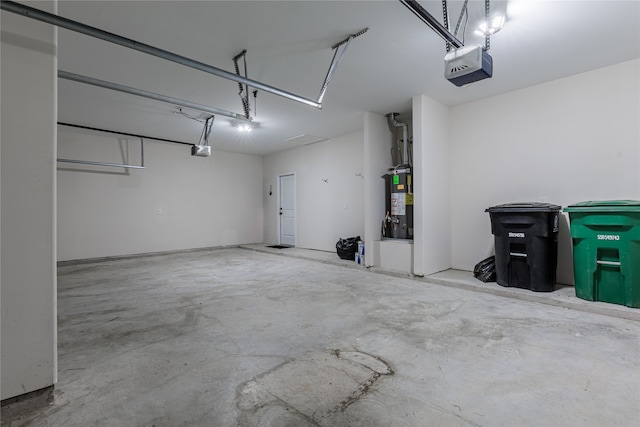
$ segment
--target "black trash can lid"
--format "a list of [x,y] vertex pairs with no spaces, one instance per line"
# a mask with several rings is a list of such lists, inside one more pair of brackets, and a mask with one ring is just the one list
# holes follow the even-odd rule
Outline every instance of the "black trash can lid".
[[640,201],[636,200],[608,200],[606,201],[587,201],[574,204],[567,206],[563,211],[570,212],[640,212]]
[[559,212],[562,208],[561,206],[548,203],[532,202],[520,202],[518,203],[512,203],[497,205],[486,209],[485,212],[495,213],[496,212],[506,212],[510,213],[519,212]]

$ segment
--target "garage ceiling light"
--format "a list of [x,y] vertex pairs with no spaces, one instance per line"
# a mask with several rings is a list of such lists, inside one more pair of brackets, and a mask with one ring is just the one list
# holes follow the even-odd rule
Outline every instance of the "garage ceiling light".
[[479,24],[478,28],[474,31],[476,35],[487,36],[492,35],[498,32],[503,27],[505,20],[504,15],[498,15],[489,20],[486,20]]

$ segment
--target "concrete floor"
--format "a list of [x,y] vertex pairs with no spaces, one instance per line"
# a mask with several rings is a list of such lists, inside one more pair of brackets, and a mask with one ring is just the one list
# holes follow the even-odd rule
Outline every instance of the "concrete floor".
[[391,273],[365,270],[330,253],[295,249],[267,250],[260,246],[169,254],[59,267],[58,285],[59,380],[52,405],[21,417],[3,418],[3,426],[471,426],[639,426],[640,414],[640,311],[603,303],[586,303],[571,296],[571,287],[543,294],[477,282],[470,273],[451,271],[418,280]]

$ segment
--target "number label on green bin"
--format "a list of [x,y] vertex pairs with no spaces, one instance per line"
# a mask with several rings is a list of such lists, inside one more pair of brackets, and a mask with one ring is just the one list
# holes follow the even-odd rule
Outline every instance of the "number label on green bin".
[[618,235],[606,235],[600,234],[598,235],[597,236],[597,240],[620,241],[620,236]]

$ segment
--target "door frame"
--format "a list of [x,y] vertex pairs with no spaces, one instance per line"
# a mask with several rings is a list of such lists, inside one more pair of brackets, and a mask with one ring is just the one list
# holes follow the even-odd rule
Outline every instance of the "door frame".
[[275,209],[276,211],[277,233],[277,243],[278,245],[282,244],[281,239],[281,215],[279,215],[280,206],[281,202],[282,191],[281,186],[281,177],[293,175],[293,185],[294,207],[295,214],[294,221],[295,236],[294,237],[294,246],[297,246],[297,239],[298,235],[297,230],[297,178],[295,172],[290,172],[288,173],[281,173],[277,174],[277,201]]

